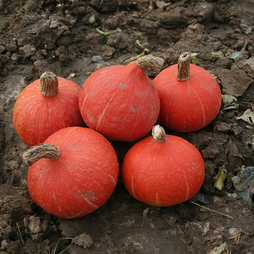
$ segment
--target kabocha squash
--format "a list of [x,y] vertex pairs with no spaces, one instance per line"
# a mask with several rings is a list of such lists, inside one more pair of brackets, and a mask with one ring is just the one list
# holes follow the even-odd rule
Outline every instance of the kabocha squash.
[[206,126],[214,120],[220,110],[221,104],[221,91],[219,85],[213,76],[207,71],[200,67],[190,63],[190,54],[187,52],[183,52],[178,59],[178,65],[176,64],[168,67],[158,74],[153,81],[159,93],[161,106],[160,109],[159,122],[164,126],[174,131],[183,133],[196,131]]
[[79,94],[82,88],[74,82],[57,76],[51,72],[44,72],[39,79],[36,80],[25,88],[18,97],[14,106],[13,115],[13,124],[17,133],[23,142],[30,146],[36,145],[45,141],[46,138],[61,128],[73,126],[85,126],[79,110]]
[[160,70],[164,61],[160,58],[149,55],[140,58],[125,65],[118,65],[103,68],[94,72],[85,82],[82,90],[80,94],[79,103],[81,114],[87,126],[101,133],[110,140],[119,141],[131,141],[139,139],[145,136],[151,129],[156,122],[159,114],[160,106],[159,95],[151,79],[145,74],[144,67],[149,67],[156,71]]
[[113,192],[116,186],[119,172],[119,166],[116,154],[114,149],[108,140],[101,134],[91,129],[83,127],[68,127],[59,130],[47,138],[45,142],[30,148],[21,154],[23,161],[30,166],[28,172],[27,182],[30,194],[33,200],[47,212],[59,217],[68,219],[81,217],[94,211],[100,207],[106,202]]
[[130,148],[123,159],[122,170],[122,179],[125,187],[131,196],[140,201],[149,205],[161,207],[170,206],[184,202],[193,197],[199,190],[203,183],[205,172],[205,166],[202,156],[196,147],[184,139],[173,135],[167,135],[164,129],[159,125],[155,125],[152,130],[152,135],[154,136],[147,137],[138,142]]

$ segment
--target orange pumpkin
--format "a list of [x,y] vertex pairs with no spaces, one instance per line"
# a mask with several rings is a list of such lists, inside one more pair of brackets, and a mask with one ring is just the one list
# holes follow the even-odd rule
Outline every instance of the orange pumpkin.
[[160,106],[160,102],[158,93],[151,79],[145,73],[143,68],[150,67],[157,71],[161,69],[164,61],[158,57],[154,57],[150,56],[144,56],[136,60],[131,62],[125,66],[121,65],[106,67],[96,71],[86,80],[81,91],[79,100],[80,110],[85,123],[91,128],[99,132],[109,139],[116,141],[131,141],[139,139],[145,136],[151,129],[156,122],[159,114]]
[[122,170],[122,179],[125,187],[131,196],[140,201],[149,205],[161,207],[170,206],[184,202],[193,197],[199,190],[203,183],[205,172],[205,165],[202,156],[196,147],[184,139],[173,135],[167,135],[162,127],[158,125],[153,127],[152,132],[153,136],[147,137],[132,146],[123,159]]
[[41,77],[26,87],[19,95],[14,106],[13,115],[13,124],[17,133],[23,142],[30,146],[36,145],[45,141],[45,139],[58,130],[65,127],[74,126],[85,126],[79,110],[79,104],[78,104],[81,87],[74,82],[57,76],[51,72],[46,72],[41,75]]
[[220,86],[212,75],[207,71],[200,67],[190,63],[190,54],[187,51],[179,56],[178,64],[170,66],[158,74],[153,81],[159,93],[161,106],[160,108],[159,121],[163,126],[177,132],[193,132],[205,127],[214,120],[220,110],[221,104],[221,93]]
[[119,172],[119,166],[117,157],[114,149],[110,143],[104,136],[97,132],[88,128],[80,127],[68,127],[59,130],[47,138],[44,143],[32,147],[22,154],[23,161],[30,166],[28,172],[27,182],[30,194],[33,200],[47,212],[56,216],[63,218],[77,218],[93,212],[104,204],[112,194],[116,186]]

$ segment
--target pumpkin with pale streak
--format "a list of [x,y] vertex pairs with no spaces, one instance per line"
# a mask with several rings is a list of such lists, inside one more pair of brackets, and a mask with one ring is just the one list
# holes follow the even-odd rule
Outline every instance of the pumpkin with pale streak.
[[158,72],[161,68],[164,61],[160,58],[149,55],[140,58],[125,65],[118,65],[105,67],[94,72],[85,82],[82,90],[80,94],[79,103],[81,114],[87,126],[99,132],[109,139],[115,141],[131,141],[139,139],[147,135],[156,122],[160,111],[160,102],[158,93],[151,79],[145,73],[144,68],[149,67]]
[[56,216],[69,219],[81,217],[94,211],[103,205],[109,198],[113,192],[116,186],[119,172],[119,166],[117,157],[114,149],[110,143],[104,136],[97,132],[88,128],[80,127],[67,127],[60,130],[48,137],[44,143],[35,146],[22,153],[23,161],[30,166],[28,172],[27,182],[30,194],[33,200],[47,212]]
[[189,132],[193,132],[205,127],[213,121],[219,112],[221,105],[221,90],[219,85],[213,76],[206,70],[200,67],[190,63],[190,54],[187,52],[183,52],[178,59],[178,66],[177,64],[170,66],[159,73],[153,81],[159,93],[161,106],[160,108],[159,121],[163,126],[175,131],[184,133]]

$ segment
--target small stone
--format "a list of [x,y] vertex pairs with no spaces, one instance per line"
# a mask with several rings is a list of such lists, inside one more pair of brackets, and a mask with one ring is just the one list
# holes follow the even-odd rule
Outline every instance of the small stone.
[[29,220],[30,222],[28,226],[28,227],[30,230],[32,234],[36,234],[40,232],[41,232],[42,229],[41,226],[40,218],[35,216],[30,216]]
[[209,146],[202,150],[201,152],[204,158],[215,158],[215,157],[219,152],[219,150],[217,146],[215,145],[209,145]]
[[70,60],[69,56],[66,54],[62,54],[59,56],[59,60],[60,62],[63,66],[67,66]]
[[201,21],[205,23],[209,22],[210,21],[211,21],[214,11],[214,7],[210,4],[204,1],[204,2],[199,3],[195,8],[198,12],[198,16],[202,17],[201,18]]
[[72,239],[72,243],[77,244],[75,245],[82,246],[84,249],[89,248],[90,248],[93,244],[92,238],[90,237],[91,236],[85,233],[84,233],[82,234],[81,234],[78,236]]
[[243,131],[242,127],[241,127],[237,125],[235,126],[233,126],[232,131],[234,132],[235,136],[239,136],[239,134]]
[[231,129],[231,125],[227,123],[223,122],[219,122],[221,123],[216,124],[214,128],[214,131],[223,132],[229,132]]
[[5,238],[1,243],[1,250],[3,250],[8,246],[8,242]]
[[44,58],[44,54],[43,56],[42,50],[40,50],[36,52],[31,58],[32,61],[41,60],[45,59]]
[[24,55],[25,58],[29,58],[30,56],[34,55],[35,51],[36,53],[36,48],[35,46],[31,44],[26,44],[28,45],[25,45],[19,49],[19,50],[22,55]]
[[108,60],[109,59],[113,56],[116,51],[116,49],[110,46],[106,45],[105,44],[102,48],[102,57],[104,60]]
[[13,254],[17,254],[19,253],[20,245],[21,244],[20,240],[16,240],[18,241],[13,241],[9,242],[7,246],[6,247],[7,253]]
[[18,46],[17,46],[15,41],[11,41],[10,43],[6,44],[6,50],[11,53],[13,53],[17,52],[18,48]]
[[5,47],[2,45],[0,45],[0,54],[4,52],[5,51]]
[[160,8],[161,9],[162,9],[170,5],[172,3],[168,2],[170,3],[166,3],[163,1],[156,1],[156,7]]
[[213,20],[218,23],[223,23],[224,21],[224,19],[216,10],[213,14]]
[[72,44],[72,40],[70,36],[66,35],[67,36],[62,36],[58,39],[56,43],[59,48],[59,46],[63,46],[67,47],[71,45]]
[[93,62],[104,62],[104,61],[101,56],[93,56],[92,59]]
[[37,234],[33,234],[31,235],[31,239],[36,242],[41,242],[42,239],[44,234],[43,233],[39,233]]
[[13,53],[11,57],[13,63],[16,63],[18,61],[19,57],[20,56],[16,53]]
[[62,25],[62,22],[58,21],[60,20],[54,19],[52,21],[51,19],[50,27],[48,28],[54,29],[52,28],[56,28],[61,25]]

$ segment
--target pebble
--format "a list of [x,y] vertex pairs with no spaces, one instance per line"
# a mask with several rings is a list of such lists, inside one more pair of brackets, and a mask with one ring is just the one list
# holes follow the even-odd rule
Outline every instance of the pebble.
[[11,41],[10,43],[6,44],[6,50],[11,53],[13,53],[17,52],[18,48],[18,47],[15,42],[16,41]]

